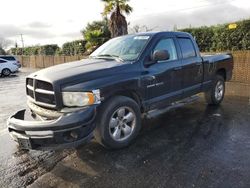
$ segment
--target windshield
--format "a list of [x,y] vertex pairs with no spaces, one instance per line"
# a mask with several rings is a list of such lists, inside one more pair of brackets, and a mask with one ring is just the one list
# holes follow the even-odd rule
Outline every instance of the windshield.
[[143,35],[139,36],[131,36],[127,35],[129,36],[125,36],[112,39],[105,43],[96,50],[90,55],[90,57],[95,58],[101,58],[105,57],[110,58],[118,58],[122,60],[124,60],[131,61],[137,59],[140,54],[146,45],[150,37],[150,36]]

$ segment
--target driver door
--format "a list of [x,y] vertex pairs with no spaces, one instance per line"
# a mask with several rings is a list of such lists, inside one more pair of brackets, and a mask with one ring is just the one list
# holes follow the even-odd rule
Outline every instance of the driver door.
[[147,68],[146,83],[146,94],[147,102],[151,109],[157,108],[169,105],[171,102],[180,98],[182,94],[181,85],[182,80],[181,67],[181,62],[177,59],[179,59],[176,46],[175,38],[162,38],[158,41],[153,49],[152,53],[157,50],[167,50],[170,56],[168,60],[160,61],[152,65]]

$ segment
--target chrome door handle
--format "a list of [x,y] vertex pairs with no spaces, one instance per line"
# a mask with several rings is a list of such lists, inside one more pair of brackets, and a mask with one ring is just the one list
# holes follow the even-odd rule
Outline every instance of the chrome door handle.
[[180,67],[175,67],[174,69],[175,71],[183,69],[182,68],[182,66],[178,66]]
[[156,77],[154,76],[149,76],[148,75],[147,80],[151,81],[156,79]]

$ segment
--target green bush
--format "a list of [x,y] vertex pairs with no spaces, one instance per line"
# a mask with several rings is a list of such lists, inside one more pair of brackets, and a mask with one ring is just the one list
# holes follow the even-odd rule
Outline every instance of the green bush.
[[12,48],[10,49],[10,53],[14,55],[28,55],[26,56],[35,55],[55,55],[58,49],[59,49],[58,45],[54,44],[50,44],[52,45],[37,46],[33,46],[22,48]]
[[225,51],[230,50],[228,51],[241,50],[250,50],[250,20],[242,20],[244,21],[240,21],[236,22],[237,26],[237,28],[233,29],[229,29],[229,24],[226,24],[208,27],[192,28],[188,28],[180,30],[181,31],[188,32],[192,34],[195,38],[201,51],[205,52],[212,51]]
[[213,29],[208,27],[203,27],[199,28],[193,28],[183,29],[182,31],[190,33],[193,35],[197,42],[201,51],[210,51],[211,48],[213,44],[213,41],[211,39],[213,38],[214,32],[213,34]]
[[53,44],[49,45],[45,45],[40,47],[39,51],[39,55],[55,55],[57,50],[59,49],[58,45],[56,44]]
[[[86,42],[85,40],[75,40],[75,41],[64,43],[61,50],[61,54],[66,55],[83,55],[86,50],[85,48]],[[58,53],[60,54],[59,51]]]

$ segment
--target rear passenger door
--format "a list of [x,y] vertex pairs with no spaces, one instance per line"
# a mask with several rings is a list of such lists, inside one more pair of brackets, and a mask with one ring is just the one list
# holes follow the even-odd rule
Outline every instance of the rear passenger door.
[[187,37],[178,37],[177,40],[180,46],[182,57],[181,63],[182,65],[182,74],[183,80],[182,84],[183,92],[183,97],[187,97],[195,94],[200,92],[201,90],[201,86],[203,78],[203,68],[202,59],[199,54],[195,53],[198,49],[196,51],[196,47],[191,39]]

